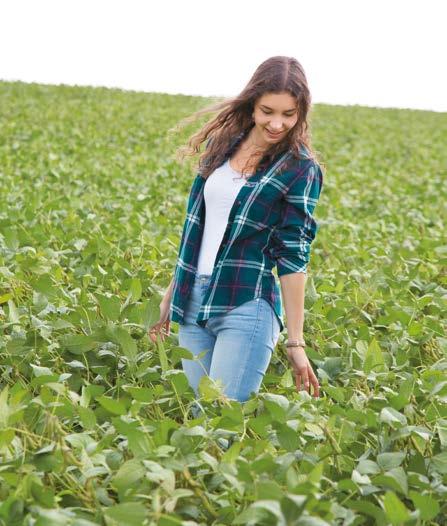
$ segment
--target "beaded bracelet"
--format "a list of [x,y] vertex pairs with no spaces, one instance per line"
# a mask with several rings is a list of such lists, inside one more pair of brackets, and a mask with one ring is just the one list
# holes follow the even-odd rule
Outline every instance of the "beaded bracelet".
[[302,346],[304,349],[305,345],[306,345],[304,340],[294,340],[290,341],[288,340],[286,344],[286,347],[289,347]]

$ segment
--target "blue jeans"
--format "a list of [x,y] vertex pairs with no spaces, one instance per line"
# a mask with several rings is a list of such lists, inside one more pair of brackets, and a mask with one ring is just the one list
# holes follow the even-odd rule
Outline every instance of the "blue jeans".
[[[252,392],[257,394],[279,338],[280,327],[272,306],[263,297],[248,301],[224,314],[213,317],[208,320],[206,327],[199,326],[195,321],[211,276],[197,273],[185,311],[184,324],[179,324],[178,335],[179,345],[188,350],[195,356],[195,360],[182,359],[183,369],[195,394],[199,396],[198,385],[202,376],[207,375],[214,380],[221,379],[223,392],[229,398],[242,402],[248,400]],[[206,350],[205,356],[197,360],[197,355]]]

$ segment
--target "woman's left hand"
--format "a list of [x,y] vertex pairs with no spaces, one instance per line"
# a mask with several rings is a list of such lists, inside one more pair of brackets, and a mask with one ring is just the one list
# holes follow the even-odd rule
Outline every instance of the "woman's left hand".
[[298,393],[301,388],[301,381],[304,385],[304,389],[310,394],[310,385],[313,385],[313,397],[319,397],[319,385],[318,380],[313,370],[303,347],[287,347],[287,355],[295,376],[295,380]]

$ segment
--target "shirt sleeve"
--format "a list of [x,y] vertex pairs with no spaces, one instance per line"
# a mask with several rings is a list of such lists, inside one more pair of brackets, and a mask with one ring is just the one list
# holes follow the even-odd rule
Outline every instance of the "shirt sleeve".
[[310,257],[310,248],[318,230],[318,224],[313,215],[314,210],[318,201],[323,184],[323,174],[319,165],[313,159],[305,169],[301,171],[293,180],[283,198],[283,209],[281,215],[280,223],[274,228],[271,239],[272,243],[271,254],[276,263],[278,276],[296,272],[306,272]]

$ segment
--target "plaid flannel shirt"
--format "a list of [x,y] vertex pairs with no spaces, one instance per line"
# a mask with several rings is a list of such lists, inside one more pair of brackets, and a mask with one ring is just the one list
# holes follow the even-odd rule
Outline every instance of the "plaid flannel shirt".
[[[278,175],[278,168],[292,156],[291,151],[283,154],[264,170],[259,170],[247,180],[240,190],[230,212],[227,226],[217,253],[209,285],[196,319],[198,325],[205,327],[209,318],[221,315],[246,302],[258,298],[263,298],[271,304],[279,322],[281,333],[284,328],[280,287],[272,271],[275,265],[278,277],[295,272],[306,272],[310,256],[310,247],[319,227],[312,214],[317,203],[323,184],[323,176],[320,166],[309,156],[309,152],[302,146],[300,159],[294,158],[290,166]],[[185,309],[195,278],[205,219],[204,185],[206,181],[199,172],[193,181],[188,200],[187,209],[175,270],[169,320],[183,324]],[[225,160],[230,156],[244,134],[242,133],[233,141]]]

